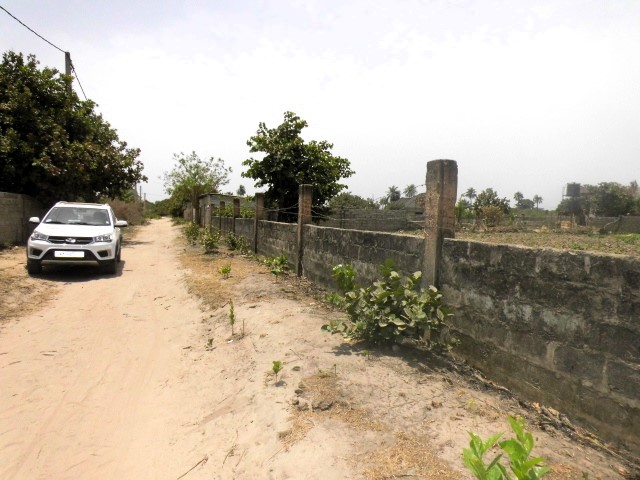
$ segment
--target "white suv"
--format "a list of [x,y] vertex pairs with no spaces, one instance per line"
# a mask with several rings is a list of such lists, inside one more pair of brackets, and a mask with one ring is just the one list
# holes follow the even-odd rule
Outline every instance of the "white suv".
[[107,273],[115,274],[121,255],[121,235],[120,228],[128,225],[126,221],[118,221],[109,205],[104,204],[57,202],[47,213],[41,222],[38,217],[31,217],[28,222],[38,224],[29,238],[27,245],[27,269],[30,275],[41,273],[43,264],[99,264]]

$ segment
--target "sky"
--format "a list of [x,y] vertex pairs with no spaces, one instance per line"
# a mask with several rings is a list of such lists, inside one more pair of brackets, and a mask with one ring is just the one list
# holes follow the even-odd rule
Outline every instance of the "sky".
[[[640,1],[636,0],[260,0],[174,1],[0,0],[0,5],[63,50],[69,51],[83,90],[128,146],[139,148],[149,181],[141,187],[150,202],[166,198],[162,176],[174,167],[173,154],[196,152],[201,158],[218,157],[234,170],[224,191],[236,191],[240,183],[253,194],[253,180],[241,177],[242,161],[252,156],[246,143],[264,121],[269,129],[282,123],[284,111],[293,111],[310,124],[301,134],[305,140],[326,140],[334,144],[332,154],[349,159],[355,175],[344,181],[353,194],[380,199],[392,185],[402,189],[413,183],[423,192],[428,160],[456,159],[459,171],[458,194],[472,186],[477,192],[489,187],[511,200],[517,190],[527,198],[542,196],[541,208],[556,209],[567,183],[629,182],[640,179]],[[0,48],[35,55],[42,65],[64,70],[64,55],[0,10]]]

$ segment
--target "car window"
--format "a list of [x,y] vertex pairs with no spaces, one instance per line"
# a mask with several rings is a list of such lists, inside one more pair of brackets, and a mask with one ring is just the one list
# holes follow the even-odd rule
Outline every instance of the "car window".
[[105,209],[100,209],[88,207],[54,207],[44,219],[44,223],[51,224],[71,224],[80,225],[103,226],[112,225],[108,213]]

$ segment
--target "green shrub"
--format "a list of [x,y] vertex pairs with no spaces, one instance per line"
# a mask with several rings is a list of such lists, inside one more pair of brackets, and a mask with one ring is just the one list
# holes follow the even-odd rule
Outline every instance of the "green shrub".
[[212,253],[216,253],[218,250],[218,244],[220,240],[220,235],[218,231],[210,230],[205,228],[201,230],[200,237],[200,242],[206,254]]
[[238,251],[242,254],[245,254],[249,252],[249,246],[247,241],[244,237],[230,232],[225,238],[225,241],[229,249],[233,251]]
[[452,315],[450,309],[442,304],[442,296],[436,288],[432,286],[427,289],[420,288],[421,272],[416,272],[409,276],[401,276],[396,270],[392,261],[388,260],[380,268],[382,276],[381,280],[366,288],[358,287],[355,282],[355,273],[350,265],[334,267],[333,275],[342,291],[342,295],[335,295],[331,297],[334,303],[345,309],[349,319],[345,321],[335,321],[323,326],[322,329],[331,333],[340,333],[346,338],[356,341],[365,341],[373,345],[385,345],[400,343],[402,339],[409,338],[419,342],[429,349],[446,350],[452,347],[456,342],[444,337],[448,327],[445,322],[446,318]]
[[188,222],[183,228],[183,230],[188,242],[192,245],[194,245],[197,243],[200,236],[200,228],[197,224],[193,222]]

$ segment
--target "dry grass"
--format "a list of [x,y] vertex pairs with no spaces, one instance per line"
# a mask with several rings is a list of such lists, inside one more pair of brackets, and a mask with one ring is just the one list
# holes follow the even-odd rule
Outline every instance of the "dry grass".
[[21,316],[40,309],[57,291],[56,283],[40,278],[31,278],[26,271],[26,260],[24,247],[14,247],[9,249],[0,251],[0,324],[16,319]]
[[576,234],[545,231],[535,232],[478,232],[462,231],[455,234],[457,239],[480,241],[482,242],[518,245],[536,248],[551,248],[574,251],[590,251],[611,254],[619,254],[640,257],[640,234],[599,235],[595,234]]
[[429,447],[429,441],[424,436],[420,438],[400,432],[395,434],[395,443],[388,448],[380,449],[366,455],[360,461],[369,466],[362,472],[367,480],[377,480],[403,478],[407,477],[416,478],[446,480],[455,480],[460,478],[460,472],[454,471],[445,463],[438,459]]

